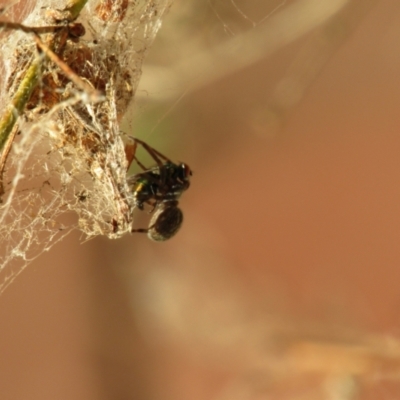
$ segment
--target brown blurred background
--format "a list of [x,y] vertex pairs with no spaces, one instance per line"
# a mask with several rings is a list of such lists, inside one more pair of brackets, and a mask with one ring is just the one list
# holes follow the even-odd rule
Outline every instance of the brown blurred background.
[[[351,0],[332,19],[265,57],[260,49],[260,59],[223,77],[197,86],[191,91],[192,81],[183,89],[171,86],[167,95],[139,87],[135,121],[126,121],[127,128],[173,159],[185,161],[195,170],[191,188],[180,201],[186,218],[181,232],[168,243],[153,243],[140,233],[114,242],[100,238],[81,244],[82,236],[76,231],[31,264],[0,297],[0,400],[95,399],[196,399],[400,399],[399,313],[400,303],[400,55],[400,3],[395,0]],[[212,49],[249,32],[256,35],[281,1],[220,1],[197,3],[176,1],[168,15],[148,59],[149,81],[156,65],[173,71],[180,58]],[[296,1],[287,1],[275,13],[282,12]],[[147,218],[139,215],[137,225],[146,226]],[[237,54],[249,43],[238,41]]]

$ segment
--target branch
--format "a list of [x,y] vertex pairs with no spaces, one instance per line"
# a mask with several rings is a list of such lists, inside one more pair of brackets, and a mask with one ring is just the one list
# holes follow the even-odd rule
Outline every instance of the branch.
[[[0,121],[0,151],[3,149],[4,145],[7,141],[10,134],[17,121],[18,117],[22,114],[25,107],[31,95],[39,80],[40,73],[41,57],[37,56],[28,68],[14,96]],[[67,21],[72,21],[76,19],[88,0],[71,0],[69,6],[64,10],[68,12],[68,16],[65,15]],[[41,29],[39,28],[34,28],[14,23],[2,22],[0,26],[6,29],[19,29],[26,32],[34,32]],[[44,53],[47,53],[45,54],[49,55],[49,51]]]

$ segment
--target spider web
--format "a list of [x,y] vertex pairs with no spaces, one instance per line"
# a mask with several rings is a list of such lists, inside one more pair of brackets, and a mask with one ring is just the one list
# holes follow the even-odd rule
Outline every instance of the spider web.
[[[140,78],[142,62],[161,24],[161,17],[170,5],[170,0],[129,2],[125,0],[89,0],[76,22],[85,26],[86,34],[78,39],[54,34],[51,39],[62,43],[57,53],[79,76],[84,83],[102,92],[104,96],[96,101],[84,90],[72,81],[58,65],[39,53],[32,34],[16,30],[4,32],[0,40],[3,57],[3,77],[0,96],[1,109],[5,109],[13,97],[28,67],[37,57],[41,57],[41,73],[39,81],[22,115],[18,118],[16,135],[5,166],[3,178],[4,192],[0,209],[0,293],[4,290],[29,263],[74,229],[79,228],[87,239],[101,234],[111,238],[119,238],[131,230],[133,205],[126,179],[127,163],[119,123],[133,97]],[[58,1],[37,1],[34,7],[24,9],[29,15],[21,22],[28,26],[48,26],[53,21],[51,12],[64,9],[67,3]],[[9,8],[1,20],[13,21],[15,9]],[[41,35],[43,42],[49,38]]]

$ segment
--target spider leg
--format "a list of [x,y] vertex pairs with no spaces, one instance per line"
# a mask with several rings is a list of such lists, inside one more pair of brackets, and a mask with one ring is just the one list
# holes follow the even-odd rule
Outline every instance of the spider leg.
[[136,162],[143,170],[143,171],[147,171],[149,169],[145,167],[144,164],[143,164],[138,160],[136,156],[134,158]]
[[145,142],[141,140],[134,137],[130,136],[131,139],[140,144],[141,144],[144,149],[149,153],[151,157],[155,160],[159,167],[163,166],[163,162],[162,160],[172,163],[172,161],[167,157],[152,147],[150,146]]
[[[137,144],[141,144],[142,146],[155,161],[160,169],[161,171],[164,164],[161,159],[164,159],[169,162],[173,163],[167,158],[147,144],[139,139],[137,139],[132,136],[127,136],[131,139],[131,143],[125,145],[125,152],[128,163],[128,169],[129,169],[134,159],[143,171],[147,171],[151,168],[147,168],[143,163],[142,164],[136,156]],[[160,154],[161,160],[158,156]]]
[[[161,180],[164,184],[166,180],[166,172],[164,167],[165,163],[162,160],[172,164],[174,163],[168,158],[161,153],[156,150],[145,142],[132,136],[129,136],[133,141],[138,143],[142,145],[142,146],[155,161],[159,167],[159,171],[161,179]],[[144,169],[143,164],[138,164]],[[135,158],[137,162],[139,161]]]
[[152,208],[149,212],[148,210],[148,214],[152,214],[155,210],[157,207],[159,203],[159,201],[155,201],[152,203],[149,201],[147,201],[147,205],[148,204],[153,207]]
[[132,228],[131,233],[148,233],[148,232],[150,228],[140,228],[138,229],[133,229]]
[[153,224],[147,228],[143,228],[133,229],[132,228],[131,233],[147,233],[157,224],[155,223]]
[[[128,171],[134,160],[140,167],[144,171],[146,171],[150,168],[147,168],[144,164],[140,162],[136,155],[137,147],[138,143],[142,144],[141,141],[140,141],[135,138],[131,136],[128,136],[130,140],[130,143],[125,144],[125,154],[128,162],[128,166],[127,169]],[[145,149],[148,151],[147,147]],[[151,152],[150,155],[152,155]],[[155,160],[158,161],[160,160]],[[159,166],[158,162],[157,163]]]

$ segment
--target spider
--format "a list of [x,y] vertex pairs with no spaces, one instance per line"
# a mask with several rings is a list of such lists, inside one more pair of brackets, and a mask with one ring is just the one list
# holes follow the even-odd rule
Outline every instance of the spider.
[[[152,206],[150,213],[154,213],[150,221],[148,228],[136,229],[132,229],[131,232],[147,233],[148,237],[155,241],[164,241],[169,239],[177,233],[181,226],[183,221],[183,214],[179,206],[178,200],[184,191],[188,189],[190,185],[190,179],[192,172],[189,166],[184,163],[177,164],[141,140],[130,136],[134,144],[130,157],[132,162],[134,159],[143,171],[132,176],[127,179],[128,185],[132,188],[134,205],[143,211],[145,203]],[[147,168],[138,160],[135,153],[138,143],[142,146],[157,164],[153,167]]]

